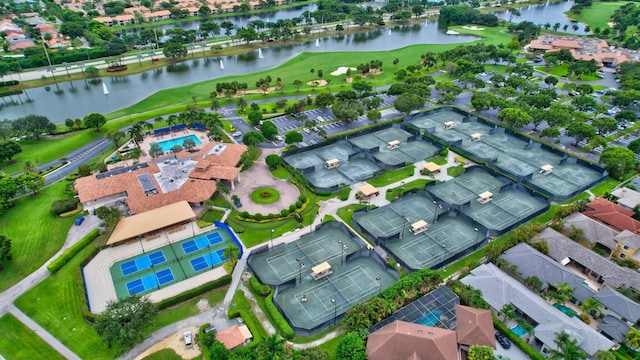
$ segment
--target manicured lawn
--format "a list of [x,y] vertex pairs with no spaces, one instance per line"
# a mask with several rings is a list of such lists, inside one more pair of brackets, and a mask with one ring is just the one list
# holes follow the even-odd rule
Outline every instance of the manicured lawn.
[[43,139],[39,140],[31,139],[25,139],[18,141],[22,148],[22,152],[16,155],[13,159],[17,163],[10,166],[6,166],[6,162],[0,162],[3,171],[8,174],[12,174],[21,171],[24,166],[25,161],[29,161],[42,164],[59,158],[74,150],[80,146],[89,142],[99,137],[103,133],[98,133],[93,130],[84,130],[54,138],[55,139]]
[[49,277],[17,299],[16,306],[20,309],[83,359],[114,359],[121,350],[116,348],[108,348],[90,324],[86,322],[81,312],[81,305],[85,300],[82,281],[78,273],[81,260],[89,254],[97,245],[93,244],[86,247],[73,258],[59,271]]
[[352,204],[343,207],[337,210],[336,214],[347,224],[351,224],[353,213],[365,207],[364,205],[356,204]]
[[630,2],[593,2],[591,6],[584,7],[579,16],[574,16],[570,11],[566,12],[569,17],[583,23],[589,25],[592,30],[597,27],[603,30],[609,27],[607,23],[611,21],[611,15],[619,8],[629,3]]
[[74,218],[59,219],[49,212],[50,207],[53,201],[70,196],[63,193],[64,188],[68,182],[64,181],[42,190],[34,197],[29,196],[16,201],[14,208],[0,210],[0,233],[12,239],[12,250],[13,260],[5,262],[5,267],[0,276],[0,291],[4,291],[40,267],[61,248],[66,238],[67,232],[74,222]]
[[262,187],[253,191],[250,196],[251,200],[256,203],[261,204],[270,204],[278,200],[281,194],[275,189],[268,187]]
[[550,74],[557,77],[566,77],[568,72],[568,63],[564,63],[564,64],[546,67],[546,66],[535,67],[535,70]]
[[213,223],[221,220],[224,214],[224,212],[216,210],[209,210],[203,215],[202,220],[207,221],[205,222]]
[[[114,348],[109,350],[90,324],[86,322],[80,310],[85,298],[83,286],[79,270],[80,262],[98,245],[94,243],[81,251],[73,258],[58,272],[50,276],[18,299],[16,304],[20,309],[83,359],[114,359],[122,349]],[[175,322],[198,313],[197,302],[203,298],[207,298],[211,307],[223,300],[227,287],[223,287],[212,291],[159,313],[155,321],[146,331],[146,335]]]
[[253,342],[258,343],[262,340],[261,339],[268,336],[268,334],[255,314],[252,309],[251,303],[248,300],[242,290],[237,290],[235,294],[229,307],[229,313],[236,309],[240,310],[244,310],[247,315],[251,318],[251,322],[254,326],[249,328],[254,337]]
[[2,336],[0,336],[0,355],[7,359],[35,359],[62,360],[65,358],[62,356],[31,330],[23,324],[11,314],[7,314],[0,318],[0,329],[2,329]]
[[182,360],[182,357],[177,354],[173,349],[164,349],[147,356],[142,359],[144,360]]
[[289,174],[287,170],[284,167],[280,166],[279,167],[275,169],[271,169],[270,171],[273,176],[279,179],[284,179],[289,178]]
[[[405,193],[410,191],[414,189],[423,189],[429,183],[434,180],[428,179],[418,179],[405,184],[404,183],[403,190]],[[396,199],[396,196],[400,190],[400,187],[395,187],[397,188],[388,189],[385,197],[388,201],[392,201]]]
[[395,170],[386,171],[381,175],[367,181],[370,184],[375,187],[382,187],[402,180],[413,175],[415,169],[415,165],[411,165]]
[[448,162],[447,157],[443,156],[438,156],[427,160],[434,163],[438,165],[446,165]]
[[460,175],[463,173],[464,173],[465,168],[462,164],[462,166],[454,166],[447,168],[447,174],[450,176],[455,177]]
[[620,182],[615,179],[610,177],[608,177],[605,181],[595,186],[591,189],[591,191],[596,197],[600,197],[605,195],[604,194],[613,190],[619,183]]
[[341,336],[339,336],[322,344],[318,346],[321,349],[326,350],[329,354],[329,359],[332,360],[336,360],[336,356],[337,346],[339,342]]

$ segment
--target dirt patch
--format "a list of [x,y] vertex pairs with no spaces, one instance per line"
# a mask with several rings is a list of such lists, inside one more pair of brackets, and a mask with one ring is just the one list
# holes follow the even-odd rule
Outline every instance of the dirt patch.
[[197,307],[200,312],[204,312],[207,311],[210,307],[207,299],[202,299],[198,301],[197,306]]
[[184,345],[183,333],[186,331],[191,331],[194,337],[198,332],[198,327],[186,327],[181,329],[176,333],[160,341],[135,358],[137,360],[143,359],[145,357],[161,350],[169,348],[174,350],[182,359],[192,359],[200,355],[201,351],[198,345],[196,344],[188,348]]
[[323,86],[327,85],[327,81],[325,80],[316,80],[312,81],[305,83],[310,86]]

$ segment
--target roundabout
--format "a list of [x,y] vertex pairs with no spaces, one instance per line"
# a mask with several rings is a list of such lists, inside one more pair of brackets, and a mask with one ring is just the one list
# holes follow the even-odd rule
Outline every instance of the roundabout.
[[250,196],[251,200],[256,203],[261,204],[270,204],[276,202],[280,197],[280,192],[274,188],[268,187],[260,187],[253,191]]

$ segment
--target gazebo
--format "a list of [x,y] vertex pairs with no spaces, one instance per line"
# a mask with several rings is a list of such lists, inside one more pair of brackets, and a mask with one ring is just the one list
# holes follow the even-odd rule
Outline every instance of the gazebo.
[[488,202],[492,201],[492,197],[493,195],[491,192],[487,191],[483,192],[484,193],[479,194],[479,198],[476,200],[482,204],[488,203]]
[[332,169],[338,167],[340,163],[338,159],[337,158],[333,158],[333,159],[326,160],[325,164],[325,168],[330,169]]
[[439,173],[441,168],[441,166],[433,162],[428,162],[424,164],[424,169],[430,173]]
[[444,123],[444,128],[447,129],[452,129],[456,127],[455,122],[453,121],[448,121]]
[[316,280],[317,280],[324,277],[329,275],[332,273],[331,266],[328,262],[324,262],[314,267],[313,267],[311,272],[311,276]]
[[358,188],[358,192],[362,198],[369,198],[373,196],[378,196],[379,194],[379,190],[373,186],[367,183],[366,184]]
[[399,148],[400,144],[400,141],[398,140],[392,140],[387,143],[387,149],[392,150]]
[[540,174],[545,175],[551,174],[553,170],[553,166],[548,164],[546,165],[541,166]]
[[427,230],[427,226],[428,226],[427,222],[423,220],[419,220],[411,225],[411,230],[409,231],[415,235],[419,234]]
[[471,135],[471,140],[475,142],[480,141],[482,136],[480,133],[475,133]]

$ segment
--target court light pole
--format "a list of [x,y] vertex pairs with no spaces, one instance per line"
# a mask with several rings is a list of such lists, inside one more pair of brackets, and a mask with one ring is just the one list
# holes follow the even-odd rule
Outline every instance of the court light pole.
[[300,258],[296,258],[296,261],[299,262],[299,284],[301,284],[301,275],[302,269],[305,265],[304,263],[300,262],[301,259]]
[[379,287],[378,296],[381,292],[381,278],[379,277],[374,278],[377,280],[379,284]]
[[145,254],[145,252],[142,241],[142,238],[139,238],[140,246],[141,244],[142,253]]
[[275,230],[273,229],[271,229],[270,236],[271,249],[272,247],[273,249],[273,235]]
[[210,245],[207,245],[208,250],[211,264],[211,269],[213,269],[214,268],[213,263],[212,255],[210,247]]
[[475,233],[476,231],[476,236],[475,245],[477,245],[479,238],[479,230],[476,226],[474,229]]
[[337,309],[337,304],[335,299],[333,297],[331,300],[332,304],[333,302],[334,308],[334,312],[333,325],[336,325]]

